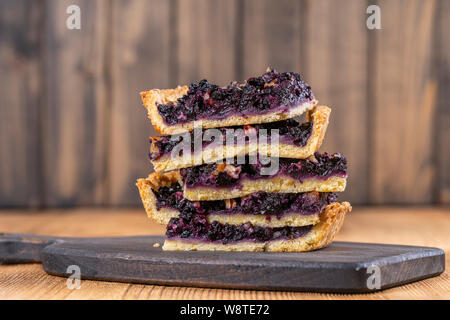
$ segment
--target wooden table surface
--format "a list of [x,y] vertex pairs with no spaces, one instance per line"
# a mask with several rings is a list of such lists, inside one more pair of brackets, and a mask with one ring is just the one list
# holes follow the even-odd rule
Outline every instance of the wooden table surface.
[[[47,275],[38,264],[0,266],[0,299],[450,299],[450,274],[448,266],[450,261],[450,208],[382,207],[360,208],[356,207],[347,218],[337,240],[346,241],[385,243],[439,247],[446,252],[446,271],[437,277],[371,294],[329,294],[216,289],[141,285],[83,280],[79,290],[69,290],[66,285],[66,279]],[[78,209],[76,210],[24,211],[6,210],[0,212],[0,232],[19,233],[29,233],[58,236],[74,236],[78,237],[164,234],[164,228],[149,221],[141,209]]]

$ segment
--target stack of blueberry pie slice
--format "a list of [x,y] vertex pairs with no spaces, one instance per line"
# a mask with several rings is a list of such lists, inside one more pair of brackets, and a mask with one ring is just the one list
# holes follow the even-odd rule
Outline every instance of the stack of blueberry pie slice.
[[[342,225],[345,215],[352,209],[348,202],[338,203],[336,193],[345,190],[347,174],[346,158],[340,154],[317,153],[326,132],[331,109],[325,106],[318,106],[310,87],[298,74],[289,72],[281,73],[269,69],[263,76],[251,78],[243,83],[233,82],[226,87],[220,87],[203,80],[190,86],[167,90],[152,90],[141,93],[143,103],[154,126],[161,136],[150,138],[150,155],[155,171],[146,178],[136,181],[147,215],[157,222],[168,226],[163,250],[281,251],[308,251],[322,248],[331,243]],[[300,121],[292,119],[306,113],[306,121]]]

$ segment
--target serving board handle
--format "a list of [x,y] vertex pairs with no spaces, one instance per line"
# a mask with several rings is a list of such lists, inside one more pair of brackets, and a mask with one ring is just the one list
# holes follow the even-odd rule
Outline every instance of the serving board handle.
[[4,233],[0,233],[0,264],[10,264],[33,263],[41,263],[41,253],[44,248],[49,245],[62,240],[55,237],[26,234]]

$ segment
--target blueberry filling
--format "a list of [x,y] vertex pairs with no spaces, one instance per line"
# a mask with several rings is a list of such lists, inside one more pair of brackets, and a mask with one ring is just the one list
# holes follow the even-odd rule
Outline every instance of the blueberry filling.
[[198,166],[180,169],[180,173],[184,182],[187,187],[205,186],[219,187],[238,186],[243,179],[254,179],[269,178],[278,175],[285,175],[297,180],[302,181],[306,178],[320,178],[324,179],[334,175],[346,176],[347,166],[346,158],[342,154],[338,153],[331,155],[324,153],[315,153],[313,159],[298,159],[278,158],[279,164],[277,172],[272,175],[263,175],[262,168],[271,164],[263,165],[258,159],[256,164],[251,164],[248,158],[245,160],[245,164],[240,165],[235,162],[223,168],[223,164],[206,164]]
[[190,219],[194,215],[221,214],[225,215],[232,214],[274,215],[280,218],[286,214],[293,213],[303,215],[312,215],[320,213],[326,206],[337,201],[337,195],[334,193],[320,193],[316,192],[296,193],[272,193],[258,192],[242,198],[237,198],[229,200],[205,201],[189,201],[183,197],[181,186],[177,182],[168,187],[160,187],[158,191],[153,190],[156,200],[156,206],[158,210],[164,207],[179,210],[179,218]]
[[239,225],[222,224],[217,222],[208,223],[205,215],[195,215],[190,219],[176,218],[172,218],[167,225],[166,234],[167,238],[176,238],[189,239],[207,242],[220,242],[224,244],[241,241],[253,241],[262,242],[283,239],[289,240],[298,238],[307,235],[311,230],[313,225],[298,227],[284,227],[274,228],[254,226],[250,223]]
[[312,101],[314,96],[309,85],[303,81],[299,74],[290,72],[279,73],[274,70],[270,70],[261,76],[250,78],[244,83],[231,82],[227,87],[220,87],[210,83],[206,80],[202,80],[191,84],[186,95],[178,99],[176,103],[162,104],[157,105],[158,110],[165,123],[170,125],[192,121],[199,119],[223,119],[231,115],[240,115],[244,116],[258,114],[263,114],[275,110],[286,110],[287,108],[294,107],[304,102]]
[[[272,123],[260,124],[249,126],[238,126],[227,128],[234,130],[234,144],[243,143],[248,143],[251,137],[260,141],[259,135],[260,129],[266,129],[267,139],[267,143],[270,143],[271,139],[271,130],[277,129],[279,134],[279,141],[282,143],[286,143],[301,147],[305,146],[312,133],[313,122],[306,122],[301,124],[293,119],[286,120]],[[156,160],[169,153],[179,144],[185,139],[190,142],[190,149],[192,153],[195,151],[194,144],[196,138],[193,134],[199,134],[192,131],[189,138],[182,134],[170,136],[162,136],[157,139],[150,139],[150,143],[155,146],[152,147],[149,155],[151,160]],[[216,129],[221,131],[222,145],[225,145],[227,136],[226,129],[222,128]],[[213,136],[210,141],[202,141],[202,148],[206,147],[215,141]],[[252,128],[254,128],[256,134],[252,136],[248,131]],[[243,132],[244,141],[240,141],[237,137]],[[202,135],[197,137],[202,140],[203,137],[207,136],[204,134],[207,129],[202,131]]]
[[210,212],[215,212],[220,211],[225,209],[225,201],[209,201],[195,202],[184,199],[181,186],[177,183],[173,183],[170,187],[161,187],[157,190],[152,190],[156,198],[156,203],[157,211],[164,207],[178,210],[181,216],[186,219],[190,219],[192,215],[197,214],[206,214]]

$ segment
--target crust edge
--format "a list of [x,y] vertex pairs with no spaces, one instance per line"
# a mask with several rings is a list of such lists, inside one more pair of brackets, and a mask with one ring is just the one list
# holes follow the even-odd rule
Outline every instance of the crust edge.
[[179,181],[180,177],[180,173],[176,171],[162,174],[157,172],[152,173],[146,178],[142,178],[137,180],[136,185],[138,189],[143,205],[148,217],[158,223],[162,224],[166,224],[167,217],[178,217],[178,211],[164,208],[157,210],[156,205],[156,198],[152,190],[158,190],[162,186],[169,186],[173,183]]
[[160,134],[166,134],[167,130],[166,129],[167,125],[165,125],[163,119],[159,113],[157,108],[157,104],[167,104],[171,102],[176,102],[178,98],[180,98],[186,94],[188,90],[188,86],[179,86],[174,89],[155,89],[147,91],[144,91],[140,93],[143,105],[148,111],[148,117],[151,121],[156,131]]

